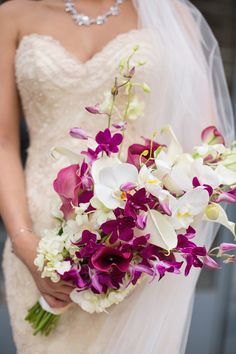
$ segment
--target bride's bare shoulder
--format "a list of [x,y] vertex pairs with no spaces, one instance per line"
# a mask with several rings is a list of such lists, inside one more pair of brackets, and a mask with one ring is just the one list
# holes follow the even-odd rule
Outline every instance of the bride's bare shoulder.
[[30,8],[31,10],[34,5],[35,7],[36,2],[31,0],[13,0],[3,3],[0,7],[0,16],[4,16],[17,17],[22,15],[24,11],[30,11]]

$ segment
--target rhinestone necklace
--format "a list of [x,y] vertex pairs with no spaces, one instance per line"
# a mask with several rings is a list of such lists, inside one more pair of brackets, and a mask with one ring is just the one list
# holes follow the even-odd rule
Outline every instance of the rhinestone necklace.
[[101,25],[105,23],[108,17],[113,16],[117,16],[119,13],[119,9],[120,5],[126,0],[115,0],[115,2],[113,6],[111,6],[107,12],[94,18],[92,18],[88,16],[78,12],[72,0],[65,0],[65,11],[71,14],[72,17],[76,24],[80,26],[84,25],[87,26],[94,24]]

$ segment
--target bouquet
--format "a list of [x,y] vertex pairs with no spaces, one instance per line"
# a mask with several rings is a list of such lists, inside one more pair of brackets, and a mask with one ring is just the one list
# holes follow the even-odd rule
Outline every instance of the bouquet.
[[[236,256],[227,252],[236,249],[236,243],[223,243],[209,252],[204,245],[197,244],[194,239],[203,220],[224,225],[231,231],[235,240],[235,224],[229,220],[221,202],[236,203],[236,153],[235,142],[229,147],[225,146],[224,138],[214,126],[206,127],[202,133],[202,144],[193,148],[192,154],[184,152],[171,127],[166,125],[160,133],[169,137],[169,144],[161,144],[156,141],[156,131],[151,138],[143,138],[143,143],[136,143],[129,146],[126,160],[122,162],[121,153],[126,137],[128,122],[142,114],[144,104],[138,97],[138,89],[148,93],[151,89],[144,83],[135,82],[135,73],[144,65],[143,61],[133,63],[138,45],[127,58],[120,61],[118,73],[110,92],[106,95],[105,102],[85,108],[92,115],[100,115],[107,120],[107,128],[98,132],[94,138],[80,127],[73,127],[69,133],[73,139],[87,140],[87,148],[76,156],[68,151],[62,150],[69,156],[73,156],[73,162],[59,171],[52,185],[60,201],[57,212],[57,224],[55,228],[44,231],[38,246],[38,251],[35,264],[43,277],[48,277],[54,282],[63,281],[72,281],[76,287],[70,294],[72,302],[79,305],[84,311],[91,313],[108,312],[107,308],[122,301],[146,278],[160,280],[168,273],[179,274],[183,272],[187,277],[192,267],[200,268],[206,265],[213,268],[221,268],[216,258],[222,258],[224,263],[236,262]],[[48,335],[55,326],[61,315],[49,307],[42,297],[29,311],[26,320],[30,322],[36,334]],[[125,98],[121,107],[116,103],[120,95]]]

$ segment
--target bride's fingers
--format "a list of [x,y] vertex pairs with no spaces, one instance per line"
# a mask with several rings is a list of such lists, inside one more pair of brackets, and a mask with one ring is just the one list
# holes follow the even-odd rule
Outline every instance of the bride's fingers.
[[55,308],[61,308],[66,306],[67,304],[67,303],[58,299],[51,295],[47,294],[42,294],[44,298],[50,307]]
[[72,288],[76,288],[76,285],[72,282],[74,281],[67,281],[69,282],[65,281],[61,281],[61,283],[60,281],[61,285],[66,286]]
[[64,287],[61,287],[55,290],[55,293],[59,293],[63,294],[67,296],[69,296],[73,289],[70,287],[62,286]]
[[69,294],[64,293],[56,291],[53,294],[54,297],[59,300],[64,302],[69,303],[71,302],[71,300],[69,296]]

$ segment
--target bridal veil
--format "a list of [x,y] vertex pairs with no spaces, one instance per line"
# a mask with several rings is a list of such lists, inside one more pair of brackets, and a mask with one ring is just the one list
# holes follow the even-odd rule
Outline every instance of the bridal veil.
[[[145,125],[143,129],[147,135],[153,133],[154,129],[159,129],[167,124],[171,124],[184,148],[188,150],[194,145],[199,144],[201,130],[209,125],[216,125],[224,136],[227,143],[234,139],[234,131],[233,114],[221,57],[218,44],[211,30],[202,15],[190,2],[183,0],[133,0],[138,14],[140,27],[149,27],[153,29],[153,48],[160,57],[160,68],[150,74],[148,82],[151,86],[152,91],[148,100]],[[155,280],[147,286],[139,285],[119,306],[112,308],[98,335],[93,347],[95,354],[98,343],[106,341],[106,349],[104,354],[183,354],[185,350],[190,322],[194,291],[200,270],[195,268],[188,278],[169,274],[159,282]],[[199,244],[210,247],[216,234],[217,227],[205,223],[200,229],[197,236]],[[115,329],[111,334],[111,328]]]

